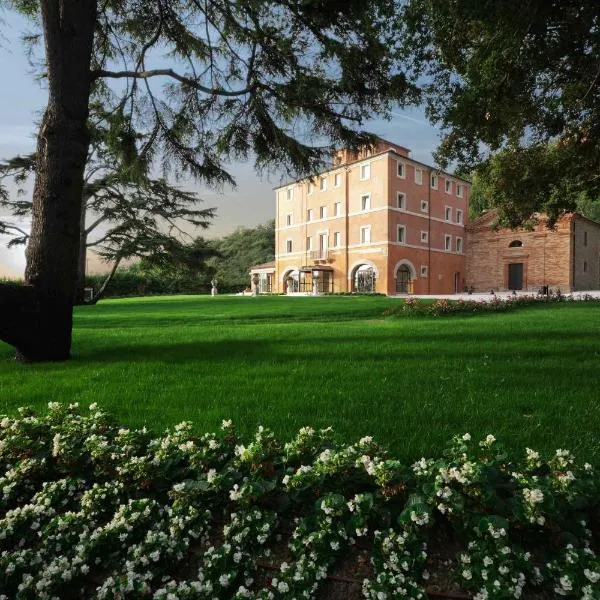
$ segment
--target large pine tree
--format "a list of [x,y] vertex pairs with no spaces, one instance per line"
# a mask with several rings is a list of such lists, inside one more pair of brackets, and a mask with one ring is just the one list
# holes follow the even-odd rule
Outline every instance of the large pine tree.
[[27,249],[26,289],[0,293],[0,338],[16,347],[18,356],[25,360],[64,360],[70,357],[73,301],[80,241],[83,176],[90,138],[86,125],[91,100],[101,101],[109,118],[114,143],[129,161],[153,161],[213,185],[234,181],[224,166],[227,160],[253,157],[258,168],[283,168],[299,176],[319,169],[334,144],[356,146],[370,139],[357,131],[363,118],[387,111],[391,102],[407,101],[414,92],[396,66],[396,0],[165,0],[4,0],[4,4],[30,15],[40,23],[45,49],[48,102],[38,133],[31,233]]

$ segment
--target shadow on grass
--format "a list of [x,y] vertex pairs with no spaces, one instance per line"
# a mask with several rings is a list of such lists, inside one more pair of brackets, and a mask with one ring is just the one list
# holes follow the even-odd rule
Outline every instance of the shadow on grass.
[[318,323],[364,321],[370,319],[382,320],[390,322],[423,323],[463,322],[475,319],[499,320],[528,311],[534,313],[548,310],[575,309],[585,310],[594,309],[600,314],[600,303],[573,302],[519,306],[507,311],[486,313],[476,312],[437,316],[401,314],[385,317],[385,311],[403,301],[380,299],[376,305],[371,298],[344,298],[346,304],[336,303],[337,298],[303,298],[285,299],[278,298],[259,298],[254,306],[249,300],[232,299],[220,300],[213,304],[209,301],[156,301],[145,303],[110,305],[78,309],[75,318],[75,327],[82,330],[97,329],[136,329],[199,326],[226,326],[264,324]]
[[[515,360],[519,356],[526,356],[533,360],[544,360],[564,357],[566,348],[585,359],[600,354],[600,339],[592,332],[586,334],[566,332],[561,333],[560,344],[550,343],[536,332],[523,333],[499,332],[492,334],[484,332],[429,333],[421,331],[405,335],[394,332],[384,335],[367,335],[363,338],[351,337],[311,337],[267,339],[234,339],[168,343],[158,343],[116,344],[110,347],[79,347],[72,362],[146,362],[152,360],[177,363],[196,362],[226,363],[230,362],[255,363],[272,363],[316,360],[334,362],[370,363],[380,360],[399,360],[426,364],[432,358],[432,351],[443,354],[444,349],[448,348],[448,358],[455,360],[481,360],[484,355],[491,359],[495,357],[505,361]],[[572,365],[573,353],[568,363]]]

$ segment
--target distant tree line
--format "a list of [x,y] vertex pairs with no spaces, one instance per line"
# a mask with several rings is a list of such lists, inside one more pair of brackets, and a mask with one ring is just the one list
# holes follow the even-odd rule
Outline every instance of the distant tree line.
[[[212,279],[216,279],[219,293],[238,293],[249,287],[249,268],[253,265],[268,262],[274,259],[275,233],[273,220],[253,228],[239,227],[229,235],[209,240],[199,237],[187,246],[179,246],[176,252],[143,258],[134,264],[117,269],[103,292],[103,297],[113,297],[170,294],[201,294],[210,292]],[[106,274],[86,276],[86,286],[97,292],[106,281]]]

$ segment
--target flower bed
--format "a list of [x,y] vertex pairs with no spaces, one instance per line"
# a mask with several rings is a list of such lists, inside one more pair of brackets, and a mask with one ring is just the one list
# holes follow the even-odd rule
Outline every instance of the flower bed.
[[402,316],[444,316],[457,314],[461,315],[506,312],[519,307],[570,302],[589,302],[600,303],[600,299],[594,297],[588,294],[583,294],[579,296],[569,295],[563,295],[559,291],[549,296],[533,295],[518,295],[501,298],[491,294],[488,299],[480,301],[457,299],[459,300],[439,299],[434,301],[422,300],[409,297],[401,303],[385,311],[383,315],[395,317]]
[[193,435],[190,423],[183,423],[156,437],[148,431],[121,428],[95,404],[82,415],[77,407],[51,403],[47,414],[38,416],[23,408],[18,418],[3,417],[0,423],[1,494],[0,499],[0,593],[3,598],[154,598],[162,600],[209,598],[257,599],[335,597],[331,582],[349,584],[345,598],[424,598],[448,591],[466,593],[478,600],[490,598],[600,598],[599,519],[600,481],[590,464],[579,465],[566,449],[546,458],[528,448],[522,457],[508,457],[491,434],[477,443],[467,434],[454,438],[441,458],[421,459],[409,467],[388,456],[369,436],[349,445],[337,442],[330,430],[302,429],[293,441],[281,445],[270,431],[260,428],[248,443],[238,440],[231,422],[225,421],[219,434]]

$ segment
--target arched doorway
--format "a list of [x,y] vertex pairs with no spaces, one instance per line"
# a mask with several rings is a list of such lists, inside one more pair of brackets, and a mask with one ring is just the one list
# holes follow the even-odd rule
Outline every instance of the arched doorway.
[[287,294],[295,293],[299,293],[300,289],[299,274],[299,270],[290,270],[285,273],[283,278],[284,288],[284,292]]
[[412,276],[411,271],[408,265],[402,264],[398,269],[396,273],[396,294],[407,294],[412,292]]
[[352,279],[353,281],[353,291],[360,293],[372,293],[376,291],[376,274],[374,269],[371,265],[363,264],[355,268]]

